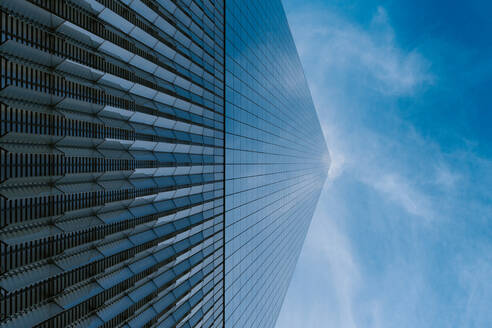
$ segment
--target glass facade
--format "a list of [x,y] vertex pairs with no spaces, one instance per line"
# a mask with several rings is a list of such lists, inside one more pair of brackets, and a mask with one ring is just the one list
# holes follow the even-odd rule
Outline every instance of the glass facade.
[[226,149],[225,282],[225,327],[274,327],[326,176],[327,167],[326,158],[327,150],[319,122],[280,0],[227,0],[226,5]]
[[280,0],[0,0],[0,327],[274,327],[327,172],[326,146]]
[[224,90],[224,6],[222,1],[78,0],[1,0],[0,5],[1,42],[0,131],[0,248],[0,308],[2,327],[163,327],[222,326],[223,300]]

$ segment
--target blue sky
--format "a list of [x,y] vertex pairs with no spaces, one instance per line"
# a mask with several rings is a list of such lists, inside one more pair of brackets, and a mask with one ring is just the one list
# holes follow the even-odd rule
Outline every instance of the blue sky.
[[277,324],[278,328],[303,327],[375,327],[492,327],[492,24],[490,18],[492,3],[485,1],[462,1],[284,0],[284,5],[327,140],[333,162],[331,169]]

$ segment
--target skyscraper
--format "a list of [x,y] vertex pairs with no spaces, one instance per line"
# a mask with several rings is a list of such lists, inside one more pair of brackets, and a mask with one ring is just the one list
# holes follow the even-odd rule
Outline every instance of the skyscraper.
[[1,0],[0,9],[1,42],[0,131],[0,327],[273,327],[283,300],[326,175],[326,146],[280,0]]
[[247,0],[226,0],[226,82],[225,93],[226,141],[225,258],[225,327],[273,327],[277,317],[305,237],[322,187],[326,177],[326,164],[323,159],[327,152],[319,122],[282,6],[281,1]]

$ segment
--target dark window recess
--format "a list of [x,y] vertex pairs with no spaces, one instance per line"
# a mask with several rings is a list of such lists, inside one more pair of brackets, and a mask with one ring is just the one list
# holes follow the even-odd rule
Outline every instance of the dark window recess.
[[[179,230],[175,230],[164,236],[99,260],[70,271],[65,272],[24,288],[15,291],[10,293],[4,293],[0,299],[0,310],[1,315],[0,320],[4,320],[9,316],[19,312],[28,307],[38,304],[43,301],[63,292],[67,288],[104,272],[108,268],[127,260],[144,251],[155,246],[159,243],[198,224],[202,224],[203,221]],[[170,245],[167,259],[158,263],[154,271],[158,268],[177,258],[181,254],[214,235],[213,227],[211,228],[182,240],[186,246],[180,249],[176,249]],[[62,317],[68,314],[73,320],[73,315],[70,315],[70,309],[61,314],[48,320],[48,322],[57,318]],[[0,242],[2,256],[6,250],[4,243]],[[84,306],[89,300],[80,304],[73,309]],[[125,287],[125,290],[132,286],[135,282]],[[205,220],[212,220],[216,217],[212,216]],[[109,298],[113,297],[121,292],[120,291]],[[97,305],[98,308],[105,303]],[[158,292],[166,288],[162,287]]]
[[135,111],[135,102],[109,94],[102,90],[90,87],[71,81],[67,80],[62,76],[56,74],[43,71],[29,67],[10,61],[2,56],[0,62],[1,71],[2,89],[9,86],[14,86],[62,98],[67,97],[78,100],[103,106],[107,105]]
[[[52,236],[40,241],[32,242],[31,241],[20,245],[5,245],[0,256],[0,273],[4,273],[14,269],[31,263],[37,260],[50,257],[60,253],[67,248],[74,247],[84,243],[83,240],[78,242],[75,240],[81,236],[75,236],[68,234],[66,235]],[[194,203],[189,196],[186,196],[169,200],[173,205],[164,207],[162,212],[155,214],[161,216],[170,214],[180,210],[186,209],[213,200],[217,200],[220,198],[214,198],[212,193],[208,192],[202,194],[204,198],[195,199]],[[39,249],[41,253],[38,256],[30,253],[35,249]],[[85,238],[96,238],[96,234],[91,235],[87,234]],[[19,212],[19,208],[17,205],[9,214],[13,212]],[[17,203],[17,200],[6,203],[9,205]],[[31,202],[33,199],[29,199]]]
[[63,136],[71,136],[85,138],[103,139],[107,138],[125,140],[135,140],[135,131],[119,128],[106,126],[101,124],[78,120],[68,119],[60,115],[36,112],[16,109],[0,103],[0,136],[10,132],[22,133],[40,135]]

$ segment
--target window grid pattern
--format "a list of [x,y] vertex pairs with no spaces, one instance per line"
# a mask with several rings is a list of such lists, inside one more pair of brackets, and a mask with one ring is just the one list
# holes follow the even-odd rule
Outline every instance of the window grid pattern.
[[223,322],[224,126],[224,1],[200,0],[4,0],[0,5],[0,327],[196,327],[221,327]]
[[265,1],[259,0],[228,0],[226,4],[226,123],[226,159],[225,270],[225,327],[274,327],[323,185],[329,163],[326,146],[319,122],[280,0]]

